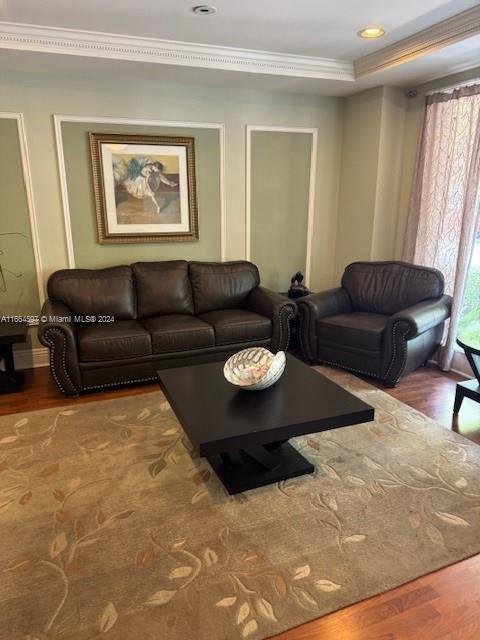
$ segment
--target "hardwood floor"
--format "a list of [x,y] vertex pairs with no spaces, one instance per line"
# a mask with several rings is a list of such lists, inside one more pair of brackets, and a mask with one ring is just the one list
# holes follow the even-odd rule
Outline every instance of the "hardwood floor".
[[[420,578],[386,593],[361,602],[276,636],[273,640],[480,640],[480,554],[469,559]],[[451,421],[456,382],[462,378],[454,374],[446,374],[434,368],[423,368],[405,378],[396,389],[386,389],[380,385],[376,385],[386,392],[475,442],[480,443],[480,404],[465,399],[458,419]],[[144,393],[159,389],[155,384],[128,388],[86,395],[74,400],[65,399],[51,379],[47,368],[27,370],[24,393],[0,395],[0,415],[94,401]]]

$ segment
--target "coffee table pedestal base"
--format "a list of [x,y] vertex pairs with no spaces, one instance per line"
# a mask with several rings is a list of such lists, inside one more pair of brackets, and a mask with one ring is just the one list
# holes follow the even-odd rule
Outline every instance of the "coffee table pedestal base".
[[241,450],[232,454],[224,454],[207,457],[207,459],[229,493],[232,495],[291,478],[307,474],[313,474],[314,466],[307,460],[291,445],[287,442],[275,444]]

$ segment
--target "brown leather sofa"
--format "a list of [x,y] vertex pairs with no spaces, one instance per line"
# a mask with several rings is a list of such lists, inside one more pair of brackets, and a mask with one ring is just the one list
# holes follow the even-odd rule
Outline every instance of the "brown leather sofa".
[[49,278],[47,287],[49,298],[43,306],[38,333],[41,343],[49,347],[51,372],[60,389],[70,397],[83,392],[156,379],[156,369],[223,359],[241,349],[251,346],[264,346],[275,352],[288,348],[291,318],[296,314],[296,305],[284,297],[260,286],[258,267],[249,262],[211,263],[177,261],[147,262],[96,270],[75,269],[58,271]]
[[300,325],[300,341],[304,358],[313,363],[323,363],[343,368],[380,379],[387,386],[392,387],[397,384],[402,375],[412,371],[427,361],[440,345],[445,321],[451,314],[451,297],[444,294],[444,277],[438,270],[397,261],[389,262],[356,262],[347,267],[342,278],[341,287],[301,298],[297,302]]

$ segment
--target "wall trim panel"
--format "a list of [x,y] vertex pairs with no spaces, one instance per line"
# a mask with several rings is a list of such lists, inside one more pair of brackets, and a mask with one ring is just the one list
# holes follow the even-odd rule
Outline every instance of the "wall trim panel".
[[75,260],[68,191],[62,132],[62,123],[82,123],[169,127],[207,129],[214,129],[219,131],[220,187],[220,250],[221,262],[226,260],[226,206],[225,183],[226,178],[225,155],[225,123],[172,121],[152,119],[83,116],[55,114],[53,116],[56,144],[58,168],[61,192],[64,223],[64,230],[66,242],[69,268],[75,268]]
[[[36,281],[38,292],[40,305],[42,305],[45,299],[45,288],[43,278],[43,268],[40,247],[37,216],[34,195],[26,129],[24,115],[22,112],[0,112],[0,119],[11,119],[16,121],[17,130],[22,167],[23,179],[26,194],[33,251],[36,274]],[[28,324],[37,324],[35,321]]]
[[258,131],[265,132],[294,133],[301,133],[308,134],[312,136],[310,159],[309,184],[307,223],[306,254],[305,275],[305,283],[308,287],[311,280],[312,247],[315,212],[317,151],[318,143],[318,129],[314,128],[258,125],[246,125],[246,164],[245,173],[246,177],[245,192],[245,259],[250,261],[251,255],[251,142],[252,132]]

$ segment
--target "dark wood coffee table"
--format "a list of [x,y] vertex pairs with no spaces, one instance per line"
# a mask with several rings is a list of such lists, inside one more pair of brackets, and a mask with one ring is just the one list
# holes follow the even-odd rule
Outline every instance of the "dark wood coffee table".
[[263,391],[245,391],[229,384],[223,376],[223,362],[196,365],[157,371],[160,384],[179,421],[193,446],[201,456],[205,456],[230,494],[237,493],[305,474],[313,473],[315,467],[286,441],[297,436],[371,421],[374,417],[374,409],[288,353],[285,373],[276,384]]

